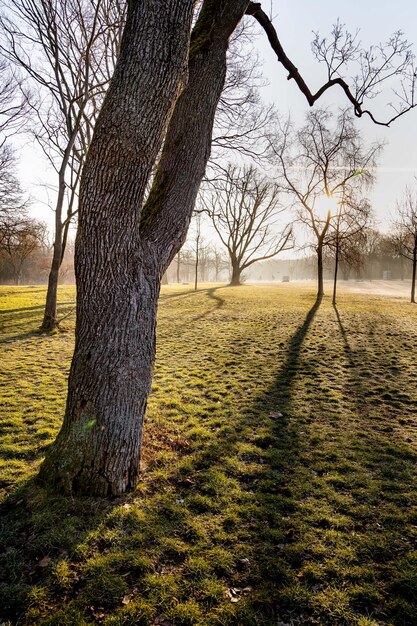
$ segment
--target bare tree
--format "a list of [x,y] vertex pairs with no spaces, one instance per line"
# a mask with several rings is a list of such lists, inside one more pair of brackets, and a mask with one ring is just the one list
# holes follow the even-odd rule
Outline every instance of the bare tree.
[[201,229],[201,216],[199,215],[197,216],[196,225],[195,246],[194,250],[195,254],[195,265],[194,272],[195,270],[194,290],[197,291],[198,287],[198,277],[199,259],[200,251]]
[[283,232],[276,232],[277,215],[283,210],[279,203],[279,188],[260,175],[253,166],[241,168],[229,163],[222,179],[211,185],[211,189],[201,195],[201,200],[221,241],[228,253],[232,270],[230,285],[240,285],[243,271],[258,261],[272,258],[282,251],[292,247],[291,228],[287,227]]
[[360,246],[364,244],[367,229],[369,225],[371,216],[371,207],[367,199],[363,198],[358,199],[352,191],[344,189],[335,214],[331,223],[331,230],[329,236],[328,244],[334,255],[334,263],[333,286],[332,304],[336,307],[339,263],[343,262],[345,266],[357,269],[359,269],[363,261],[360,252]]
[[257,53],[253,45],[254,25],[244,20],[238,27],[231,39],[227,57],[227,69],[225,83],[219,101],[215,116],[212,141],[212,148],[206,178],[215,178],[218,170],[222,171],[224,162],[230,159],[231,152],[238,153],[256,161],[262,162],[267,156],[267,143],[266,139],[268,131],[276,116],[275,110],[273,105],[266,106],[261,99],[259,88],[266,84],[260,70],[261,64]]
[[5,58],[0,58],[0,149],[4,146],[8,137],[21,131],[26,121],[30,106],[30,94],[25,88],[23,82],[11,69]]
[[214,246],[213,251],[213,260],[214,276],[214,280],[216,283],[219,282],[220,276],[222,271],[229,269],[230,265],[227,256],[222,249],[220,249],[216,246]]
[[7,145],[3,145],[0,149],[0,224],[5,225],[10,221],[14,222],[27,215],[28,201],[24,199],[20,183],[15,173],[16,161],[15,155],[11,148]]
[[417,264],[417,192],[407,187],[402,198],[397,204],[396,211],[398,217],[395,223],[395,232],[393,236],[393,242],[398,253],[401,257],[411,261],[412,265],[411,294],[411,302],[416,303],[416,286]]
[[382,146],[378,142],[365,150],[350,113],[345,109],[336,117],[327,109],[319,109],[307,114],[306,124],[297,132],[293,132],[289,121],[280,127],[280,143],[271,143],[272,149],[277,158],[285,190],[292,199],[297,211],[298,219],[315,237],[314,247],[317,254],[318,299],[322,299],[324,292],[323,269],[323,256],[325,247],[334,244],[336,259],[336,282],[340,249],[343,240],[355,235],[357,231],[364,228],[369,218],[369,205],[361,196],[364,187],[372,182],[371,169]]
[[59,269],[63,260],[70,224],[77,212],[79,182],[86,153],[90,144],[97,114],[114,69],[114,65],[118,54],[124,16],[125,0],[16,0],[5,0],[3,14],[0,21],[2,40],[1,49],[6,58],[19,70],[25,73],[29,81],[39,93],[39,99],[31,105],[34,121],[33,133],[56,174],[56,191],[54,236],[53,251],[42,330],[50,332],[57,324],[56,306]]
[[22,277],[22,273],[24,265],[27,260],[34,251],[42,246],[45,242],[46,228],[45,224],[36,220],[25,217],[17,217],[0,223],[0,251],[7,259],[12,267],[15,285],[19,285]]
[[[358,37],[358,32],[353,35],[338,20],[333,27],[329,38],[322,37],[316,32],[312,47],[315,58],[326,67],[326,80],[314,94],[296,66],[286,54],[273,25],[266,13],[262,9],[260,3],[250,2],[247,12],[254,16],[266,33],[271,46],[277,55],[278,60],[288,72],[288,80],[294,80],[311,107],[329,90],[337,86],[343,91],[357,117],[368,116],[377,125],[389,126],[395,120],[407,113],[417,105],[416,97],[417,77],[415,65],[415,56],[408,42],[401,31],[396,31],[386,42],[364,48]],[[392,89],[393,97],[388,104],[393,113],[385,119],[379,119],[369,107],[373,99],[380,94],[385,84],[392,84],[396,85]]]
[[22,218],[26,214],[28,203],[23,197],[23,193],[16,172],[17,160],[14,152],[7,140],[13,135],[20,132],[27,119],[30,104],[29,95],[25,90],[22,81],[14,75],[5,59],[0,58],[0,223],[3,227],[8,221]]
[[209,262],[210,244],[207,243],[202,232],[202,215],[200,211],[194,215],[194,232],[191,241],[189,238],[190,248],[194,255],[194,289],[198,290],[198,284],[199,274],[202,281],[205,282],[206,278],[206,273]]
[[[240,0],[204,1],[190,40],[191,15],[195,3],[191,0],[147,0],[143,2],[130,2],[120,54],[114,75],[98,118],[81,180],[79,222],[75,258],[78,294],[75,350],[69,380],[69,390],[63,426],[41,467],[40,478],[70,493],[115,496],[135,487],[138,475],[143,421],[151,381],[155,350],[155,321],[161,276],[184,242],[198,191],[208,161],[215,112],[224,84],[229,39],[246,12],[260,19],[264,16],[259,4]],[[143,202],[146,185],[164,138],[164,144],[148,198]],[[270,40],[275,47],[277,37],[268,20]],[[290,70],[300,86],[299,74],[293,63]],[[288,57],[277,55],[281,64],[288,67]],[[188,82],[184,87],[188,61]]]

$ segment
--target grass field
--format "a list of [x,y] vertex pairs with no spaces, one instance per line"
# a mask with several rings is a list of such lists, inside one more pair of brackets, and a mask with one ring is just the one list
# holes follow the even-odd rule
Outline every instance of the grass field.
[[[67,374],[72,351],[74,316],[66,317],[61,332],[47,338],[34,333],[41,320],[44,289],[39,287],[1,288],[1,344],[0,485],[2,501],[0,517],[0,624],[63,626],[116,625],[204,626],[417,625],[417,310],[404,299],[341,293],[336,311],[327,298],[317,308],[311,287],[281,286],[208,287],[192,293],[188,287],[168,286],[162,292],[159,312],[157,366],[147,417],[142,476],[136,492],[111,502],[88,499],[66,499],[44,490],[33,481],[38,465],[58,429],[63,414]],[[60,292],[62,316],[73,309],[74,289],[66,286]]]

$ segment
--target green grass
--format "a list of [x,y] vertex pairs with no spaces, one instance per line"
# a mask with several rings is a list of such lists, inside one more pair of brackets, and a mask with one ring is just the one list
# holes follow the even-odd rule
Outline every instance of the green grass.
[[[341,294],[337,312],[326,298],[318,309],[311,290],[290,285],[273,287],[209,288],[194,292],[171,285],[163,290],[159,311],[157,364],[147,417],[142,476],[136,492],[110,503],[86,498],[69,500],[41,489],[33,480],[41,459],[59,427],[64,408],[67,374],[72,351],[74,318],[70,315],[63,323],[63,331],[49,337],[35,334],[42,315],[43,287],[0,288],[1,349],[0,484],[2,499],[0,518],[0,622],[27,625],[197,626],[359,625],[417,625],[417,309],[404,300]],[[60,290],[60,313],[65,316],[73,307],[74,289],[65,287]]]

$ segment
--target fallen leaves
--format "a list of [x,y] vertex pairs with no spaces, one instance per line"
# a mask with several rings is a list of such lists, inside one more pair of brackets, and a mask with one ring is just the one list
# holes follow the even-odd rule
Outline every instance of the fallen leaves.
[[230,602],[235,603],[239,602],[242,598],[243,597],[251,593],[253,589],[249,586],[248,586],[244,588],[234,587],[228,588],[226,591],[226,596],[229,598]]

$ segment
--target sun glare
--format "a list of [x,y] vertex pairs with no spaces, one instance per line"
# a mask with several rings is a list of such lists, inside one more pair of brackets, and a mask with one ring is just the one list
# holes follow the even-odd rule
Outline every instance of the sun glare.
[[338,203],[334,197],[328,196],[324,194],[324,195],[318,198],[315,203],[314,210],[315,213],[318,218],[325,220],[330,212],[330,216],[336,215],[338,208]]

